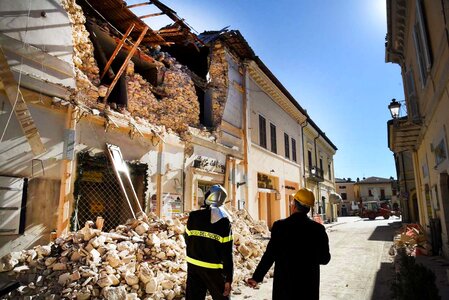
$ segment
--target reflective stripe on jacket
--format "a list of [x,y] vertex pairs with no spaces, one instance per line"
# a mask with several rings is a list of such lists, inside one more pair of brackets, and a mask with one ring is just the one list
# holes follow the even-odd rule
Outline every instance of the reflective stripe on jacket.
[[232,251],[233,253],[233,239],[231,225],[228,219],[224,218],[213,224],[210,221],[210,209],[202,209],[190,213],[185,232],[185,237],[187,248],[187,256],[186,260],[190,264],[209,269],[222,269],[227,282],[232,282],[233,264]]

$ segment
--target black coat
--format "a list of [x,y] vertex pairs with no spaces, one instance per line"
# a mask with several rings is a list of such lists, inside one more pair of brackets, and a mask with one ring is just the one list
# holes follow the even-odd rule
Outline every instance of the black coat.
[[330,261],[329,242],[324,226],[310,219],[305,214],[296,213],[285,219],[277,221],[273,224],[270,241],[262,258],[253,275],[253,277],[257,282],[261,282],[273,263],[275,263],[273,289],[273,300],[319,299],[320,264],[326,264]]

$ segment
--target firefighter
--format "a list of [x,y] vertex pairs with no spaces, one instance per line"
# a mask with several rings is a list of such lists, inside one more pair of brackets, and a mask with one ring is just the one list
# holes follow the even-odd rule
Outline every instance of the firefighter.
[[207,290],[214,300],[230,299],[231,284],[233,279],[233,237],[231,229],[231,219],[228,212],[222,206],[227,196],[225,189],[220,185],[213,185],[205,194],[204,204],[199,210],[191,212],[189,216],[185,232],[188,269],[187,273],[186,300],[205,300]]
[[252,287],[256,287],[259,282],[262,282],[265,275],[274,262],[275,263],[272,300],[319,299],[320,264],[326,264],[330,261],[329,242],[324,226],[308,218],[307,214],[314,205],[315,199],[313,193],[308,189],[302,188],[294,196],[294,201],[290,202],[292,214],[288,218],[274,222],[271,233],[271,237],[266,250],[252,277],[247,280],[247,284]]

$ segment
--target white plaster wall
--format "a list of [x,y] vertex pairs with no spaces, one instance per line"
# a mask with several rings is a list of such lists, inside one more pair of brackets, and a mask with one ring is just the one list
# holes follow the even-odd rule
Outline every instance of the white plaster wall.
[[[4,96],[0,96],[0,107],[4,107],[0,114],[0,135],[6,126],[7,128],[3,140],[0,144],[0,174],[25,177],[41,177],[49,179],[60,179],[60,162],[62,158],[63,146],[63,139],[65,123],[65,112],[53,110],[37,105],[28,104],[31,115],[40,134],[47,151],[40,155],[36,156],[32,153],[28,141],[24,135],[16,118],[15,114],[13,114],[8,125],[7,124],[12,107]],[[33,175],[32,160],[37,158],[34,162],[34,173]]]
[[237,90],[235,84],[242,86],[243,78],[239,71],[239,65],[232,56],[228,53],[226,53],[226,57],[228,64],[228,75],[229,79],[228,92],[228,96],[223,116],[223,120],[224,120],[238,128],[242,128],[243,112],[243,95],[241,91]]
[[[2,0],[0,3],[0,11],[2,15],[0,19],[0,33],[19,41],[33,46],[73,66],[72,57],[73,50],[71,25],[67,13],[61,6],[59,1],[45,0]],[[72,77],[64,77],[39,63],[34,62],[15,56],[10,53],[6,53],[8,57],[10,65],[17,71],[21,71],[54,83],[59,83],[66,86],[75,87],[75,83]],[[43,11],[47,15],[44,17],[40,16]]]
[[[279,183],[276,189],[280,192],[281,213],[281,217],[286,217],[285,196],[285,188],[283,187],[285,180],[300,183],[302,172],[300,162],[302,161],[301,148],[301,144],[300,125],[291,117],[265,93],[260,88],[253,80],[249,80],[248,95],[249,100],[251,137],[251,146],[249,160],[249,189],[248,210],[254,218],[258,219],[258,202],[257,173],[262,173],[279,178]],[[259,114],[265,117],[267,121],[267,150],[259,146]],[[277,135],[277,154],[271,153],[270,136],[270,122],[276,126]],[[284,139],[284,132],[288,134],[290,138],[290,160],[285,158]],[[297,163],[291,161],[291,137],[296,140]]]

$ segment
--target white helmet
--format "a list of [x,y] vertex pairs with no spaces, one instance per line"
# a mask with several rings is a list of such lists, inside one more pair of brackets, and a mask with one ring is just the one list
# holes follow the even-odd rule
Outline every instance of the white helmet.
[[225,201],[227,197],[227,193],[225,189],[219,184],[218,184],[211,186],[209,190],[206,192],[205,197],[204,203],[209,206],[218,207],[222,206]]

